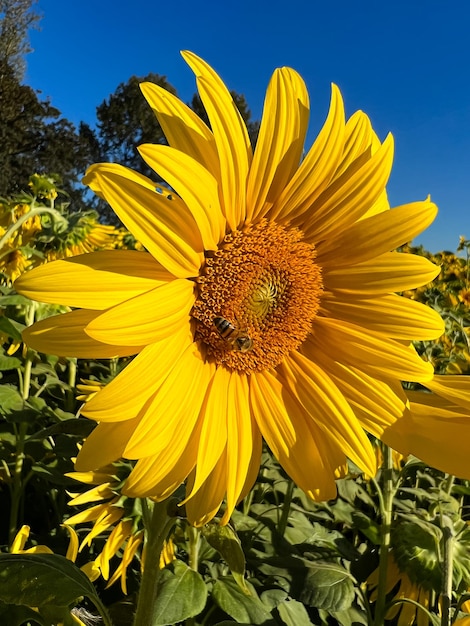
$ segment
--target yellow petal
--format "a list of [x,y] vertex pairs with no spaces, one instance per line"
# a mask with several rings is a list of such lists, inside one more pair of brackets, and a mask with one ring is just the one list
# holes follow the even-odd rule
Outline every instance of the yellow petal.
[[251,156],[251,148],[246,145],[246,130],[232,97],[228,98],[226,93],[214,88],[212,81],[199,77],[197,83],[200,96],[206,110],[214,135],[217,147],[220,164],[220,194],[221,204],[228,223],[231,230],[235,230],[245,220],[246,212],[246,183]]
[[375,475],[376,467],[376,457],[371,444],[350,406],[336,385],[323,369],[303,355],[297,352],[292,354],[289,359],[285,360],[280,371],[286,375],[285,379],[292,393],[307,411],[309,415],[327,435],[332,438],[344,453],[348,457],[359,467],[371,475]]
[[69,535],[69,545],[67,549],[66,556],[67,559],[75,563],[78,553],[78,546],[79,542],[78,540],[78,536],[74,528],[67,524],[62,524],[62,527],[65,527]]
[[47,318],[36,323],[23,331],[23,339],[26,344],[37,351],[50,354],[80,358],[112,358],[130,356],[139,352],[143,346],[121,345],[110,345],[94,339],[85,332],[85,327],[100,314],[95,311],[81,310],[76,310],[71,312]]
[[220,366],[216,371],[202,407],[203,419],[197,454],[197,462],[194,480],[191,491],[187,497],[191,497],[202,485],[214,468],[227,445],[227,415],[229,400],[228,391],[231,374],[229,370]]
[[15,290],[30,298],[41,302],[58,303],[68,306],[100,310],[105,309],[150,290],[173,279],[173,275],[159,265],[150,254],[127,250],[103,251],[93,252],[45,264],[23,274],[15,283]]
[[377,296],[373,299],[340,299],[326,295],[322,300],[322,311],[325,316],[346,321],[396,339],[411,340],[427,340],[436,339],[442,335],[445,329],[443,321],[439,314],[428,306],[394,294],[382,296]]
[[430,390],[449,401],[467,410],[470,410],[470,378],[466,376],[449,376],[451,375],[440,376],[436,375],[426,385]]
[[337,361],[354,366],[372,376],[377,376],[380,380],[389,377],[400,380],[426,383],[433,377],[433,368],[431,364],[422,360],[411,346],[405,345],[349,323],[332,319],[317,317],[314,324],[314,334],[310,336],[304,344],[306,354],[315,363],[317,351],[333,355]]
[[184,278],[197,275],[203,260],[204,245],[198,226],[191,213],[180,198],[138,173],[117,164],[96,164],[89,168],[83,181],[108,202],[124,224],[155,258],[170,272],[177,277]]
[[404,449],[436,469],[464,479],[470,479],[470,465],[468,461],[468,443],[470,435],[470,420],[466,411],[449,403],[443,409],[438,402],[436,407],[431,405],[434,395],[423,392],[417,392],[411,397],[416,400],[418,396],[432,396],[424,402],[414,401],[410,402],[410,411],[404,419],[400,420],[384,433],[383,440],[399,450]]
[[184,350],[193,342],[189,327],[181,327],[173,336],[146,346],[125,368],[120,374],[109,383],[83,407],[81,413],[86,416],[99,422],[116,422],[134,418],[159,388],[173,366],[179,359]]
[[317,364],[326,371],[337,386],[353,410],[362,427],[379,439],[384,430],[401,418],[406,408],[407,400],[400,383],[379,380],[360,371],[359,369],[336,362],[326,354],[322,354],[316,353]]
[[[209,522],[217,513],[222,503],[226,490],[227,482],[226,455],[222,455],[208,478],[197,492],[190,498],[185,503],[186,512],[188,520],[193,526],[200,527]],[[191,491],[192,483],[192,474],[188,480],[187,489]]]
[[95,487],[85,492],[78,495],[69,501],[69,505],[77,506],[83,504],[91,502],[101,501],[106,498],[113,494],[110,488],[110,483],[104,483]]
[[270,396],[278,396],[280,384],[273,375],[266,372],[251,374],[250,385],[250,398],[252,410],[261,432],[266,442],[283,467],[296,484],[308,494],[312,499],[330,499],[336,497],[336,487],[334,479],[334,464],[344,462],[345,458],[338,449],[334,450],[331,440],[323,435],[321,431],[311,418],[306,415],[302,407],[291,395],[288,389],[282,388],[282,398],[278,397],[276,404],[278,405],[277,412],[281,413],[281,406],[284,407],[285,421],[295,434],[295,440],[286,442],[277,428],[273,428],[270,410],[265,411],[266,402],[264,392],[275,380]]
[[252,421],[249,400],[249,388],[247,376],[234,372],[231,377],[228,391],[227,432],[227,481],[226,510],[220,523],[224,524],[228,523],[235,507],[241,496],[242,491],[245,486],[253,452],[253,428],[258,428]]
[[401,206],[360,221],[352,225],[345,231],[340,231],[317,245],[317,261],[323,267],[333,266],[337,268],[342,265],[348,266],[365,261],[394,249],[411,240],[431,224],[437,213],[437,206],[429,201],[422,201]]
[[75,467],[77,471],[88,471],[95,470],[122,457],[127,443],[132,435],[139,422],[140,417],[121,422],[113,423],[100,423],[85,440],[75,462]]
[[154,83],[146,82],[140,84],[141,90],[156,116],[164,133],[169,145],[178,150],[185,153],[200,163],[218,179],[220,172],[220,168],[215,141],[211,131],[196,113],[170,92]]
[[182,199],[191,215],[189,226],[194,229],[196,224],[202,238],[204,249],[208,250],[215,249],[224,236],[226,223],[219,201],[217,181],[212,174],[197,161],[184,153],[167,146],[151,144],[140,145],[138,150],[145,162],[165,180],[167,184],[171,186]]
[[23,525],[17,533],[12,543],[10,550],[11,553],[18,553],[23,551],[25,545],[30,533],[30,526],[26,525]]
[[288,219],[293,215],[297,217],[309,209],[311,205],[328,184],[335,170],[342,155],[345,127],[344,106],[340,92],[336,85],[332,85],[331,101],[328,116],[322,129],[303,161],[267,214],[268,218],[277,221]]
[[67,524],[73,525],[81,523],[94,521],[100,518],[109,508],[110,504],[108,503],[104,503],[86,509],[68,518],[67,519]]
[[177,451],[184,447],[191,435],[211,379],[214,374],[215,367],[209,363],[205,363],[196,344],[191,344],[183,354],[170,372],[146,410],[140,422],[128,443],[124,455],[128,458],[133,458],[137,459],[162,453],[168,446],[176,461],[179,456]]
[[[167,449],[163,453],[138,460],[134,468],[128,477],[122,492],[129,497],[151,497],[157,501],[165,500],[182,484],[195,465],[197,456],[186,446],[178,458],[173,454],[171,449]],[[196,427],[192,432],[192,437],[197,437]]]
[[117,305],[111,308],[94,318],[86,327],[86,333],[98,341],[128,345],[146,345],[167,338],[171,341],[171,336],[183,326],[189,328],[189,313],[194,303],[194,283],[183,279],[176,279],[169,283]]
[[370,260],[347,267],[341,267],[337,268],[333,263],[323,268],[322,276],[325,290],[343,294],[372,295],[404,291],[418,287],[432,281],[440,273],[440,268],[423,257],[416,255],[394,252],[388,252]]
[[122,519],[114,528],[107,539],[99,558],[100,567],[104,580],[109,579],[109,561],[117,552],[126,539],[131,535],[133,522],[129,520],[122,521]]
[[[263,442],[260,430],[252,412],[251,413],[251,431],[252,443],[251,445],[252,449],[250,462],[246,472],[246,479],[239,495],[239,501],[246,497],[254,485],[257,479],[260,470],[262,450],[263,450]],[[251,397],[251,389],[250,391],[250,399]],[[251,406],[251,400],[250,402],[250,408]]]
[[380,148],[354,171],[346,170],[343,175],[331,182],[303,216],[304,222],[302,226],[306,238],[316,244],[324,240],[329,240],[337,234],[346,230],[358,219],[363,216],[382,194],[391,172],[393,160],[393,137],[389,135]]
[[232,230],[240,224],[245,215],[246,207],[245,193],[248,170],[252,157],[252,151],[250,141],[245,123],[233,100],[232,96],[227,88],[216,72],[204,61],[193,53],[185,50],[182,55],[197,77],[198,90],[203,104],[207,113],[217,147],[220,164],[220,192],[224,213]]
[[283,190],[298,167],[302,154],[308,122],[309,110],[309,97],[303,80],[294,70],[285,67],[275,71],[268,86],[258,138],[248,180],[247,199],[247,220],[263,217]]
[[275,456],[279,459],[281,455],[288,456],[291,448],[295,445],[297,434],[291,418],[287,413],[283,399],[283,386],[270,371],[264,371],[252,375],[250,382],[250,397],[252,410],[265,439]]
[[343,153],[341,160],[336,170],[333,179],[339,178],[348,169],[352,171],[351,167],[355,163],[359,163],[358,159],[365,157],[369,158],[372,153],[373,133],[372,127],[368,117],[363,111],[356,111],[347,121],[345,129]]

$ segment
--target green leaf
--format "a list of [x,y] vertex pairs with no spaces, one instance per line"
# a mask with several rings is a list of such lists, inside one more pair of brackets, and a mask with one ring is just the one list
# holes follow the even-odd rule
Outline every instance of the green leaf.
[[23,364],[21,360],[15,357],[3,355],[0,355],[0,371],[6,371],[15,369],[19,368]]
[[21,329],[25,327],[4,316],[0,316],[0,331],[9,337],[16,341],[22,341]]
[[352,607],[345,611],[331,612],[331,616],[337,621],[340,626],[368,626],[369,623],[367,613],[364,611],[359,611],[356,607]]
[[207,588],[201,576],[182,562],[177,560],[173,564],[173,572],[168,567],[161,571],[158,587],[157,600],[154,609],[151,626],[169,626],[197,615],[204,609],[207,597]]
[[309,606],[325,609],[329,611],[340,611],[348,609],[352,605],[354,598],[354,585],[350,575],[345,569],[338,565],[327,563],[317,563],[308,565],[304,586],[301,595],[300,600]]
[[222,557],[226,562],[230,569],[234,578],[239,586],[246,592],[247,591],[246,582],[244,578],[245,568],[245,558],[240,540],[232,527],[228,525],[222,526],[216,522],[212,522],[202,527],[202,533],[208,542]]
[[4,603],[39,607],[47,605],[62,606],[69,606],[82,596],[92,597],[96,595],[94,587],[84,573],[73,563],[61,555],[49,554],[0,554],[0,598]]
[[4,604],[0,602],[0,623],[10,626],[22,626],[27,623],[35,624],[39,624],[42,626],[48,626],[48,625],[37,612],[30,608],[25,606],[18,606],[10,604]]
[[296,600],[288,600],[288,601],[281,603],[277,608],[280,617],[284,624],[288,626],[312,626],[312,622],[310,620],[304,605]]
[[31,300],[24,296],[17,294],[12,295],[8,295],[0,297],[0,307],[4,307],[12,305],[17,306],[27,306],[31,305]]
[[[37,440],[42,440],[52,435],[63,434],[77,436],[84,438],[88,436],[95,426],[95,423],[90,420],[73,417],[72,419],[66,419],[51,426],[41,430],[33,434],[27,439],[28,441]],[[56,416],[57,410],[54,413]]]
[[217,605],[238,623],[249,624],[262,624],[266,621],[272,619],[272,615],[268,611],[259,598],[254,587],[248,581],[246,584],[250,592],[249,596],[230,578],[220,578],[213,586],[212,596]]
[[15,387],[8,385],[2,385],[0,388],[0,412],[5,415],[14,411],[21,411],[24,405],[24,401],[21,395]]

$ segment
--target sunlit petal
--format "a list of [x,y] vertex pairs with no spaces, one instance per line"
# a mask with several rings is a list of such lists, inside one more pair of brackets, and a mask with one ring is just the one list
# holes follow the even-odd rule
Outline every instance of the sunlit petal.
[[40,266],[29,272],[23,274],[16,282],[17,289],[30,298],[43,302],[55,303],[59,302],[67,306],[101,310],[111,307],[123,301],[151,290],[174,279],[173,275],[156,262],[150,254],[129,250],[105,250],[56,261]]
[[[86,327],[86,333],[97,340],[113,344],[136,345],[144,345],[167,338],[185,324],[189,327],[189,312],[194,302],[194,286],[192,282],[182,279],[177,279],[158,288],[126,301],[111,308],[94,318]],[[128,323],[133,320],[132,326]]]

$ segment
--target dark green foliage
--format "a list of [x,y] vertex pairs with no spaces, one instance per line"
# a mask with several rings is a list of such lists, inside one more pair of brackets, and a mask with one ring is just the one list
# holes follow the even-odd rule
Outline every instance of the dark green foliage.
[[14,72],[15,77],[22,80],[26,64],[24,58],[26,54],[32,51],[28,39],[28,31],[32,28],[38,28],[38,23],[41,16],[35,11],[33,7],[37,2],[37,0],[0,0],[0,63],[4,62],[12,67]]
[[97,107],[97,139],[102,161],[118,162],[149,176],[155,177],[154,173],[144,163],[137,150],[138,146],[145,143],[166,143],[163,132],[154,114],[144,98],[139,85],[143,82],[152,82],[175,94],[175,90],[167,81],[166,77],[151,73],[143,77],[132,76],[127,82],[121,83],[111,95]]
[[55,174],[62,182],[61,187],[73,198],[77,200],[81,199],[81,193],[76,191],[76,185],[90,160],[91,155],[85,129],[79,134],[72,123],[61,117],[60,112],[47,101],[40,100],[37,93],[29,86],[20,84],[11,66],[0,59],[0,197],[6,197],[22,191],[27,191],[30,176],[35,173]]

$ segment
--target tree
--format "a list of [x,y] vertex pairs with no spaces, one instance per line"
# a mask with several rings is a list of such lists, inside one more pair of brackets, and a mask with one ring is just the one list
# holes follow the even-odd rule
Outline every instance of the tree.
[[29,43],[28,32],[31,28],[38,28],[38,23],[41,16],[33,10],[33,6],[38,0],[0,0],[0,62],[8,64],[13,70],[14,74],[19,81],[23,78],[26,64],[24,56],[32,50]]
[[166,143],[163,132],[154,114],[144,98],[139,86],[143,82],[152,82],[175,94],[175,90],[167,81],[166,77],[151,73],[144,77],[133,76],[125,83],[121,83],[113,94],[97,108],[97,138],[101,150],[102,160],[118,162],[149,176],[155,174],[145,165],[136,148],[143,143]]
[[[83,133],[86,137],[91,151],[98,156],[97,161],[116,162],[131,168],[157,181],[159,176],[147,166],[137,151],[137,147],[144,143],[152,143],[167,144],[166,139],[157,119],[143,96],[139,86],[143,82],[152,82],[176,95],[176,90],[168,82],[165,76],[151,73],[144,77],[133,76],[125,83],[119,84],[115,92],[97,108],[97,128],[96,133],[88,127]],[[255,143],[260,123],[251,121],[251,113],[243,95],[231,92],[243,118],[246,121],[251,140]],[[104,201],[96,197],[91,203],[105,220],[115,222],[117,218]],[[208,118],[199,96],[195,94],[189,106],[208,124]]]
[[86,165],[92,161],[90,144],[85,136],[77,132],[73,124],[61,116],[59,111],[48,102],[39,100],[37,93],[31,87],[20,84],[13,68],[4,61],[0,61],[0,196],[4,197],[26,190],[30,176],[34,173],[56,175],[63,181],[62,187],[73,198],[79,200],[82,193],[75,187],[79,176],[83,173]]

